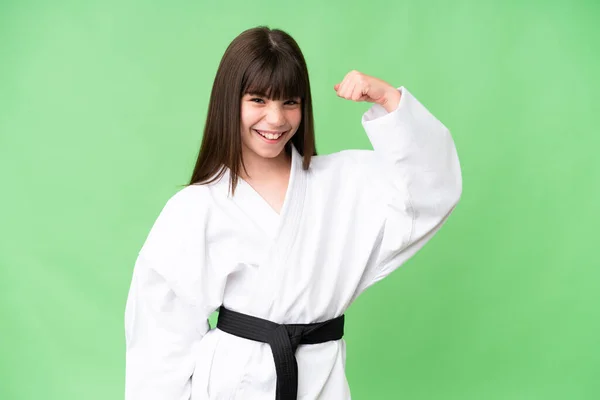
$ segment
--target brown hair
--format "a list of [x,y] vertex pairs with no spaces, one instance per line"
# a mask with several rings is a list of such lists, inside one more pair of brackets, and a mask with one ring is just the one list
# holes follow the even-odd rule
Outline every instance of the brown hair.
[[[231,170],[230,181],[230,190],[233,195],[238,182],[240,167],[243,166],[241,132],[241,99],[245,93],[258,94],[274,100],[290,99],[296,97],[301,97],[302,116],[301,122],[296,133],[290,141],[303,157],[303,169],[308,170],[312,156],[316,154],[313,117],[309,78],[306,63],[299,47],[293,38],[284,31],[261,26],[244,31],[235,38],[225,51],[216,74],[211,94],[203,137],[197,160],[189,184],[207,184],[222,178],[226,167]],[[286,154],[292,155],[289,141],[285,148]]]

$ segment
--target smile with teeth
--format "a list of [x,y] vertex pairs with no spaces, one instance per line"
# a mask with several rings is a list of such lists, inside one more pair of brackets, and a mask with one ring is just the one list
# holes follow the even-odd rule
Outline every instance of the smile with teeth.
[[257,133],[266,138],[270,140],[276,140],[280,138],[285,132],[279,132],[274,134],[272,133],[256,130],[255,130]]

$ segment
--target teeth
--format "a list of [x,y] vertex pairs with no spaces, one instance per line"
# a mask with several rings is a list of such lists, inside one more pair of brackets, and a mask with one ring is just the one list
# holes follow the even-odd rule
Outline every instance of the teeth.
[[284,133],[274,134],[262,132],[257,130],[258,133],[262,135],[262,136],[267,138],[271,140],[275,140],[282,136],[283,134]]

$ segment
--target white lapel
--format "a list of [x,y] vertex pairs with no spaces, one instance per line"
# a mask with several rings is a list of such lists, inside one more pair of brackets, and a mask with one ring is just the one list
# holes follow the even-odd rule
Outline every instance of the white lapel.
[[292,144],[292,162],[288,187],[283,205],[281,210],[280,219],[273,241],[264,262],[260,267],[255,289],[255,296],[250,300],[247,312],[260,317],[269,318],[272,305],[278,290],[278,282],[281,282],[281,276],[285,270],[287,261],[299,230],[305,200],[308,171],[304,171],[302,167],[302,157]]
[[303,158],[292,144],[292,162],[289,181],[284,202],[279,217],[280,219],[276,233],[276,247],[281,250],[287,255],[292,246],[298,231],[300,221],[304,205],[306,190],[307,171],[304,171],[302,167]]
[[[292,158],[290,176],[284,202],[279,215],[246,181],[240,179],[234,196],[230,196],[230,199],[241,212],[240,217],[252,222],[255,227],[268,235],[271,239],[264,261],[260,266],[255,288],[255,294],[248,305],[248,309],[243,311],[259,316],[267,317],[274,299],[273,297],[277,292],[277,282],[281,281],[280,277],[286,267],[286,263],[298,232],[305,200],[308,171],[304,171],[302,165],[304,159],[292,144]],[[230,169],[226,169],[225,173],[220,182],[226,194],[228,189]]]
[[[266,201],[248,182],[240,178],[234,196],[229,196],[230,200],[242,211],[246,218],[250,219],[255,227],[267,234],[272,240],[277,239],[277,246],[287,246],[286,242],[294,239],[288,228],[297,225],[304,200],[306,181],[305,172],[302,168],[302,156],[292,144],[292,156],[289,180],[283,204],[279,214]],[[228,191],[230,169],[227,169],[220,182],[224,190]]]

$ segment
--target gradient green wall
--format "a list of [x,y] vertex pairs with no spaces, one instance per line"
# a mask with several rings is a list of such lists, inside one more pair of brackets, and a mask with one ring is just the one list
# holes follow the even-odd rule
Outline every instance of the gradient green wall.
[[189,179],[200,140],[214,74],[227,44],[244,29],[263,24],[284,29],[294,36],[305,53],[311,75],[319,152],[325,154],[349,148],[370,148],[359,119],[368,106],[339,99],[332,88],[352,68],[408,88],[453,132],[464,171],[463,199],[448,223],[424,249],[397,272],[368,291],[347,313],[348,375],[354,399],[545,399],[600,399],[600,262],[597,257],[600,193],[599,133],[597,128],[600,61],[600,5],[595,1],[494,2],[468,1],[306,1],[298,2],[226,1],[1,1],[0,7],[0,399],[102,400],[123,398],[124,360],[123,310],[135,257],[164,202]]

